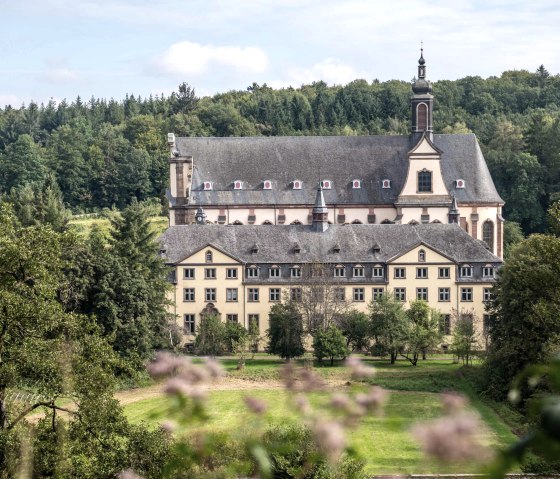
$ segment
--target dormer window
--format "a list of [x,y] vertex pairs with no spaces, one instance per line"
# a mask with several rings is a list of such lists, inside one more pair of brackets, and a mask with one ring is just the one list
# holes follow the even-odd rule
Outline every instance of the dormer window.
[[206,191],[213,190],[213,183],[209,181],[205,181],[203,184],[203,189]]
[[325,189],[331,189],[332,187],[332,181],[330,180],[323,180],[321,183],[322,188]]
[[494,278],[494,267],[491,265],[487,265],[483,267],[483,277],[486,278]]
[[239,180],[236,180],[234,183],[234,188],[235,190],[239,190],[243,189],[243,182]]
[[375,243],[372,248],[373,253],[380,253],[380,246],[376,243]]
[[421,262],[425,262],[426,260],[426,254],[425,250],[420,250],[418,254],[418,261]]
[[340,253],[340,247],[337,243],[333,248],[333,253]]
[[300,248],[299,244],[296,243],[293,247],[293,253],[298,254],[301,252],[301,248]]
[[355,189],[360,189],[361,187],[361,180],[355,179],[352,182],[352,188]]
[[387,179],[383,179],[382,182],[382,188],[385,189],[390,189],[391,187],[391,180]]
[[382,265],[374,265],[376,266],[372,267],[372,278],[383,278],[384,274],[384,269]]
[[354,266],[353,267],[352,269],[353,277],[357,278],[356,277],[360,278],[364,277],[365,273],[365,269],[362,265],[359,264]]
[[302,188],[302,182],[299,180],[294,180],[292,184],[294,190],[301,190]]
[[468,265],[462,265],[460,268],[460,277],[463,278],[472,278],[473,274],[473,270],[472,266]]
[[299,265],[295,265],[290,268],[290,274],[291,278],[301,278],[301,268]]
[[465,183],[466,183],[464,179],[457,179],[455,182],[455,187],[458,189],[464,189],[465,187]]
[[432,193],[432,172],[424,169],[418,172],[417,177],[417,191],[420,193]]
[[258,253],[259,250],[257,245],[256,244],[251,247],[251,253],[254,254]]
[[263,189],[266,190],[271,190],[272,188],[272,182],[269,180],[265,180],[263,183]]
[[246,270],[246,274],[247,278],[257,278],[259,275],[259,270],[257,266],[255,265],[249,265]]

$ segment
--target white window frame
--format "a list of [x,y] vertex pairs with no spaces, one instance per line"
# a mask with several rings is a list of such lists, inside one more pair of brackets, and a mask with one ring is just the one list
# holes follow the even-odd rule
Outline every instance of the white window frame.
[[248,302],[259,302],[260,294],[259,288],[248,288],[248,293],[247,298],[248,296]]
[[492,266],[484,266],[483,269],[483,277],[486,278],[494,278],[495,276],[495,268]]
[[259,268],[255,266],[250,266],[246,268],[246,274],[247,278],[258,278],[259,276]]
[[358,288],[353,288],[352,296],[353,300],[353,302],[364,302],[365,300],[365,288],[361,287],[356,287]]
[[364,266],[360,265],[354,265],[352,269],[352,277],[357,278],[364,278],[365,276],[365,270]]
[[205,268],[204,273],[204,279],[216,279],[217,277],[217,273],[216,268]]
[[473,300],[473,288],[471,287],[462,287],[460,292],[461,296],[461,302],[472,302]]
[[216,302],[217,294],[217,289],[215,288],[205,288],[205,302]]
[[238,288],[226,288],[226,302],[238,302]]
[[400,287],[394,289],[394,294],[395,300],[405,302],[406,300],[406,288],[402,287]]
[[238,269],[236,268],[227,268],[226,271],[226,279],[237,279],[238,277]]
[[281,276],[281,270],[279,266],[273,266],[269,268],[269,278],[280,278]]
[[416,298],[417,300],[428,301],[428,288],[426,287],[418,287],[420,288],[416,288]]
[[[184,288],[183,295],[183,301],[186,302],[194,302],[196,297],[195,292],[195,288]],[[188,296],[189,299],[187,299],[187,294]]]
[[472,278],[473,276],[473,267],[469,265],[464,265],[460,267],[460,277],[463,278]]
[[442,287],[438,289],[438,302],[449,302],[450,300],[450,288],[448,287]]
[[426,267],[417,267],[416,270],[416,279],[428,279],[428,268]]
[[[194,280],[195,278],[195,268],[184,268],[183,270],[184,272],[183,279],[190,280]],[[187,273],[188,271],[189,275]]]
[[451,277],[450,274],[450,267],[439,267],[438,270],[438,278],[441,279],[448,279]]
[[301,268],[298,266],[292,266],[290,269],[290,277],[292,278],[296,278],[298,279],[302,277],[302,275]]
[[384,276],[384,268],[381,266],[375,266],[373,267],[372,268],[372,278],[383,278]]
[[269,302],[279,302],[281,299],[281,288],[269,288]]
[[406,279],[406,268],[402,267],[395,267],[394,270],[394,278],[397,279]]

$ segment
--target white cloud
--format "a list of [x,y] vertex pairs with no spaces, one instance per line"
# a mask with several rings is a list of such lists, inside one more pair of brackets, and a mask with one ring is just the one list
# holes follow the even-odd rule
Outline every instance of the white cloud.
[[202,74],[216,66],[222,66],[229,67],[240,72],[257,73],[265,71],[268,64],[268,59],[266,53],[258,47],[216,46],[210,44],[204,45],[195,42],[183,41],[170,46],[156,63],[163,72],[178,75]]
[[296,67],[288,68],[287,73],[287,77],[277,80],[267,82],[268,85],[277,88],[292,86],[297,87],[303,84],[309,84],[315,81],[323,81],[328,84],[344,85],[358,78],[365,78],[369,77],[363,72],[356,71],[353,67],[334,58],[328,58],[308,68]]

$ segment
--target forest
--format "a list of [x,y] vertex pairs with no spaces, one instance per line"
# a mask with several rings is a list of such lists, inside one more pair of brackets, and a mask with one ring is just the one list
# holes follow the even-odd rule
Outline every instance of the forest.
[[[198,98],[193,87],[184,82],[170,95],[160,95],[143,98],[130,94],[122,100],[92,98],[86,102],[79,97],[70,102],[66,100],[39,105],[32,102],[17,108],[8,106],[0,111],[0,192],[21,204],[47,191],[62,197],[63,204],[75,214],[98,211],[104,208],[122,209],[135,200],[159,199],[163,204],[167,178],[165,133],[172,132],[179,136],[328,135],[388,135],[407,134],[409,129],[411,84],[404,81],[369,81],[358,79],[344,86],[329,86],[321,81],[295,88],[276,89],[254,83],[244,91],[231,91],[207,97]],[[443,80],[434,83],[434,127],[436,133],[473,133],[477,135],[498,190],[505,202],[504,216],[509,221],[519,223],[525,234],[546,230],[546,210],[560,195],[560,75],[551,75],[542,64],[536,71],[506,71],[499,77],[483,78],[472,76],[453,81]]]

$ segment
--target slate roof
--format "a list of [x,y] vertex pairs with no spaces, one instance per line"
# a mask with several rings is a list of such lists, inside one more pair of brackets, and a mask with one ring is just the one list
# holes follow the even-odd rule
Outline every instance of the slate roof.
[[[283,226],[261,225],[229,226],[212,225],[181,225],[171,226],[160,238],[161,249],[165,251],[166,262],[172,264],[177,263],[208,245],[212,245],[233,257],[245,263],[286,263],[327,262],[385,262],[404,253],[422,243],[458,263],[501,263],[500,259],[488,251],[484,243],[471,237],[456,224],[402,225],[332,225],[324,232],[315,232],[310,225],[287,225]],[[301,247],[301,253],[293,253],[295,243]],[[340,245],[340,253],[334,253],[333,249],[335,245]],[[380,247],[380,251],[374,254],[373,250],[376,244]],[[250,253],[255,244],[258,248],[258,253]]]
[[[180,137],[175,140],[180,156],[193,156],[192,204],[211,205],[268,205],[299,204],[313,205],[319,178],[333,181],[333,190],[323,190],[327,204],[360,204],[383,205],[394,204],[405,182],[408,164],[407,153],[411,148],[409,136],[366,136],[346,137],[305,136],[301,137],[250,137],[202,138]],[[452,134],[448,135],[434,135],[434,144],[443,151],[442,170],[445,182],[450,192],[455,191],[458,202],[503,203],[496,190],[476,138],[474,134]],[[465,189],[454,189],[454,181],[463,178],[466,182]],[[303,180],[302,190],[293,190],[291,182],[295,180]],[[213,191],[203,191],[203,181],[213,181]],[[243,190],[232,190],[235,179],[243,181]],[[362,189],[352,189],[353,179],[362,179]],[[391,179],[391,189],[382,189],[382,179]],[[272,180],[272,190],[263,190],[263,180]]]

